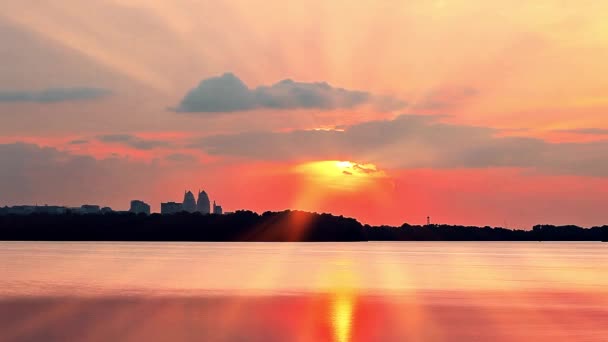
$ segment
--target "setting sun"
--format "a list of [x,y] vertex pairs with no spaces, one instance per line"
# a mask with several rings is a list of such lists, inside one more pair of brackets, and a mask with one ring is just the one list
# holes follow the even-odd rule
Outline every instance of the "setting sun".
[[318,161],[301,164],[295,167],[295,172],[302,175],[306,178],[310,185],[320,189],[324,188],[342,191],[360,191],[367,187],[373,186],[377,180],[388,178],[385,172],[377,169],[376,165],[370,164],[361,164],[349,161]]
[[378,208],[377,203],[386,203],[391,197],[394,190],[394,181],[385,171],[379,169],[373,164],[367,164],[350,161],[328,160],[303,163],[295,166],[292,171],[297,180],[298,187],[292,207],[304,210],[321,211],[328,206],[334,207],[336,211],[348,215],[353,215],[353,208],[358,211],[375,212]]
[[337,167],[342,168],[348,168],[353,166],[353,163],[352,163],[348,161],[338,161],[336,164]]

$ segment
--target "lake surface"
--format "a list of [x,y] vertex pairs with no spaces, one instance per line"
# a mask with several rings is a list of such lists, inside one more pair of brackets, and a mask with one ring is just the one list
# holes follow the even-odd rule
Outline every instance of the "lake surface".
[[608,341],[608,243],[486,242],[294,243],[122,243],[0,242],[0,341],[206,340],[211,341],[463,341],[478,340],[509,341],[533,340]]

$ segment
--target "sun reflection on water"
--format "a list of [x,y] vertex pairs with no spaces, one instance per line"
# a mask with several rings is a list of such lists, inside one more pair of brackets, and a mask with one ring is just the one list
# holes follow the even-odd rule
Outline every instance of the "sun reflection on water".
[[338,342],[345,342],[350,341],[353,311],[353,297],[351,293],[346,292],[344,293],[337,293],[332,300],[332,304],[331,317],[335,341]]
[[325,280],[329,280],[330,296],[330,303],[329,319],[332,329],[335,342],[346,342],[351,340],[355,302],[356,298],[356,276],[354,272],[352,263],[342,260],[338,260],[329,264],[331,265],[330,276]]

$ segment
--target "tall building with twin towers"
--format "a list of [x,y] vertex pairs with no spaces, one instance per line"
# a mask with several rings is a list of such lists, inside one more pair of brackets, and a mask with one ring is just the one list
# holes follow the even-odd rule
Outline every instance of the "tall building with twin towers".
[[194,194],[190,191],[185,191],[182,206],[182,210],[190,213],[199,212],[202,214],[208,214],[211,212],[210,205],[210,201],[208,196],[206,192],[199,190],[198,198],[195,202]]
[[184,211],[191,213],[198,212],[202,214],[208,214],[212,213],[217,214],[222,214],[222,208],[214,203],[213,210],[212,209],[209,197],[205,191],[198,191],[198,199],[195,200],[194,194],[190,191],[185,191],[183,201],[182,203],[171,202],[161,203],[161,214],[172,214]]
[[208,214],[211,212],[210,207],[210,201],[208,196],[206,192],[204,191],[201,192],[199,189],[198,200],[197,198],[196,209],[197,211],[203,214]]

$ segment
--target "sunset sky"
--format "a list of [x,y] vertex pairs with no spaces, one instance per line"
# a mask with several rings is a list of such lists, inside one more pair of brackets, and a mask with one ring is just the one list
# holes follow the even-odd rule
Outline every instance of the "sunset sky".
[[0,206],[37,203],[75,206],[86,203],[127,210],[131,199],[145,200],[158,212],[161,201],[182,201],[184,189],[203,189],[227,211],[248,209],[256,211],[298,209],[350,216],[371,224],[425,223],[427,215],[436,223],[487,225],[526,228],[539,223],[593,225],[608,224],[608,1],[450,1],[401,1],[101,0],[2,0],[0,12]]

